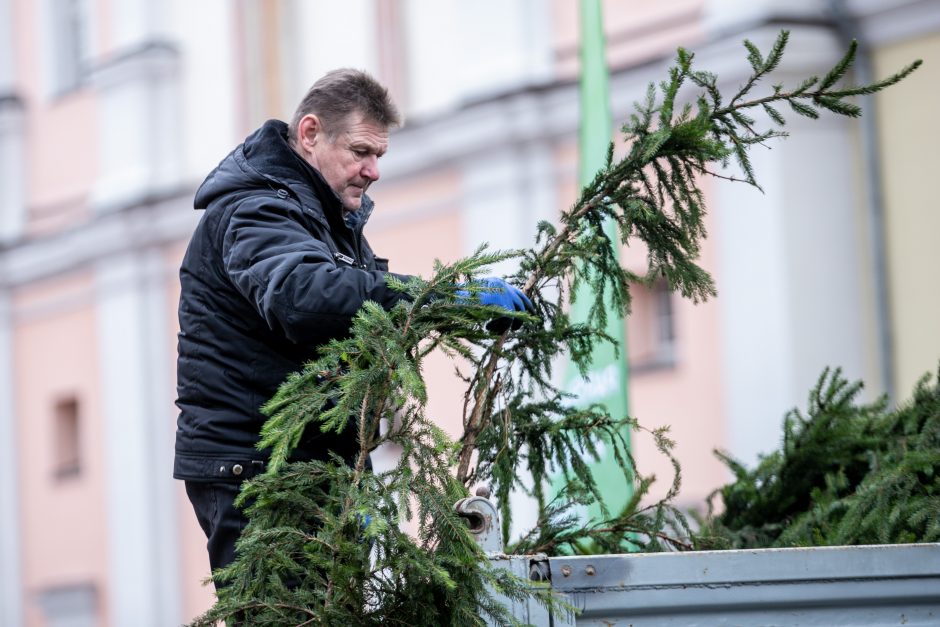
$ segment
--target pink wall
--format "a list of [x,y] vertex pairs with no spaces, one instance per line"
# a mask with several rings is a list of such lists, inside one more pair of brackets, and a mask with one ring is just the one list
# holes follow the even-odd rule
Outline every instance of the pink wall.
[[[97,362],[97,334],[93,301],[93,281],[89,273],[76,274],[17,290],[13,299],[15,320],[13,337],[15,394],[19,431],[18,435],[23,573],[27,625],[42,625],[36,602],[37,594],[49,587],[93,582],[97,589],[100,615],[106,625],[108,548],[103,448],[105,444]],[[79,401],[81,468],[79,475],[57,479],[53,474],[54,410],[56,402],[73,395]]]
[[[461,184],[458,173],[451,171],[441,171],[399,186],[376,184],[375,192],[376,210],[367,232],[370,243],[379,256],[389,257],[392,271],[429,277],[436,259],[446,262],[455,261],[465,255],[461,238],[462,227],[457,194]],[[423,367],[429,389],[428,412],[452,437],[460,432],[463,390],[458,379],[453,376],[453,362],[438,353],[430,355]]]
[[[645,427],[653,429],[663,425],[671,426],[671,436],[676,444],[674,451],[682,466],[683,488],[676,504],[698,505],[714,490],[729,479],[728,473],[712,452],[716,448],[726,448],[728,440],[723,411],[720,373],[721,353],[718,316],[720,303],[716,298],[697,306],[675,294],[674,309],[677,354],[674,368],[632,374],[630,382],[630,399],[631,411]],[[651,472],[661,479],[653,493],[659,497],[667,489],[672,470],[665,458],[657,452],[648,436],[638,436],[635,441],[642,471]],[[705,244],[701,261],[705,268],[714,272],[713,245]]]
[[57,95],[45,93],[43,60],[49,54],[50,38],[29,36],[47,31],[40,22],[40,2],[13,2],[14,31],[16,35],[15,49],[18,83],[17,87],[27,104],[26,139],[27,147],[27,204],[29,208],[27,232],[34,236],[56,231],[80,223],[87,215],[87,200],[97,173],[97,102],[92,90],[84,88]]

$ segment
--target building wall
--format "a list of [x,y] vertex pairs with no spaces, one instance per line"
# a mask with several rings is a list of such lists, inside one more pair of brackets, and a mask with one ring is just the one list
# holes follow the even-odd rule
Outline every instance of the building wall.
[[940,139],[940,123],[936,114],[940,109],[940,63],[940,35],[934,33],[880,47],[874,54],[876,72],[881,76],[894,72],[916,58],[925,59],[925,64],[905,82],[879,95],[877,100],[881,161],[884,185],[886,236],[889,261],[890,308],[894,340],[895,386],[899,400],[908,398],[916,382],[927,373],[936,373],[940,356],[940,290],[936,289],[936,268],[940,267],[940,207],[931,182],[937,170],[936,144]]
[[[9,290],[0,287],[0,580],[7,582],[0,592],[0,624],[20,625],[23,621],[19,512],[19,479],[15,440],[18,432],[15,412],[12,314]],[[19,236],[25,217],[22,180],[23,174],[22,161],[23,148],[22,101],[15,96],[16,68],[13,36],[13,9],[11,0],[0,0],[0,246]]]
[[[706,39],[703,17],[708,2],[704,0],[672,0],[668,2],[650,3],[643,0],[603,0],[602,5],[609,66],[613,69],[628,68],[672,57],[679,46],[692,47]],[[555,75],[560,78],[575,78],[579,65],[579,3],[562,0],[552,0],[552,45]]]
[[[17,444],[20,484],[20,547],[23,569],[22,589],[27,625],[45,625],[53,617],[63,617],[55,598],[68,589],[89,591],[85,596],[97,621],[108,622],[108,540],[107,509],[104,425],[102,419],[100,373],[94,360],[96,335],[93,277],[86,271],[24,287],[13,293],[13,310],[15,393],[18,422]],[[78,433],[61,432],[69,428],[57,423],[57,406],[70,401],[77,402]],[[77,437],[76,467],[62,466],[60,439]]]
[[[262,66],[255,75],[247,75],[245,41],[239,27],[238,17],[245,7],[263,3],[230,2],[223,0],[204,0],[196,3],[178,0],[168,5],[171,9],[172,42],[179,54],[178,76],[180,128],[180,153],[175,158],[182,158],[180,179],[187,185],[198,183],[251,129],[246,119],[248,106],[256,92],[265,92],[257,83],[269,70]],[[252,51],[253,56],[264,58]],[[256,82],[246,83],[249,78]]]

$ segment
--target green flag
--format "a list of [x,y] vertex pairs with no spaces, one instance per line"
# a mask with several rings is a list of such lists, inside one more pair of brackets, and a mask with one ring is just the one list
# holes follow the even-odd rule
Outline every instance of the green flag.
[[[605,164],[607,151],[611,138],[611,120],[605,45],[600,0],[581,0],[581,69],[580,92],[581,115],[579,145],[580,156],[579,179],[581,186],[587,185]],[[599,344],[594,351],[587,377],[582,378],[576,367],[570,363],[566,369],[564,389],[578,396],[572,404],[585,405],[597,403],[604,405],[614,419],[628,415],[626,345],[623,318],[618,314],[609,316],[606,331],[617,343],[619,350],[608,343]],[[623,507],[632,495],[625,487],[622,472],[609,450],[601,461],[592,465],[604,501],[614,514]],[[582,283],[571,311],[572,321],[584,321],[587,317],[588,303],[593,300],[590,286]],[[609,221],[604,227],[612,242],[619,242],[616,225]],[[587,517],[594,518],[599,514],[599,510],[586,512]]]

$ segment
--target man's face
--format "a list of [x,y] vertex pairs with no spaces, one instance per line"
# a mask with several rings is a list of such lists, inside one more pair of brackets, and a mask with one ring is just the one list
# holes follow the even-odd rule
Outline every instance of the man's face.
[[388,145],[388,129],[368,119],[364,119],[361,113],[353,112],[346,119],[341,128],[336,129],[335,136],[331,142],[326,131],[321,128],[316,137],[311,151],[307,153],[306,160],[321,173],[325,180],[340,198],[344,209],[348,211],[355,211],[359,209],[363,194],[371,183],[379,179],[378,159],[386,152]]

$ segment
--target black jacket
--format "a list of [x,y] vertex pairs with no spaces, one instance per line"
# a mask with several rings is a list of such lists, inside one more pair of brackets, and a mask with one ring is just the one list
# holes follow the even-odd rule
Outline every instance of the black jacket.
[[[174,477],[189,480],[241,480],[260,470],[267,455],[254,449],[265,418],[258,408],[274,395],[280,383],[314,357],[318,346],[349,333],[352,317],[367,299],[391,309],[403,296],[386,285],[387,260],[376,258],[361,232],[373,205],[365,195],[357,215],[365,217],[353,230],[344,223],[340,201],[319,173],[291,149],[287,142],[287,125],[272,119],[250,136],[211,172],[195,195],[195,209],[206,209],[188,247],[180,270],[181,290],[179,313],[177,404],[179,410]],[[358,449],[354,434],[325,435],[310,427],[295,452],[294,459],[324,458],[328,449],[349,457]]]

